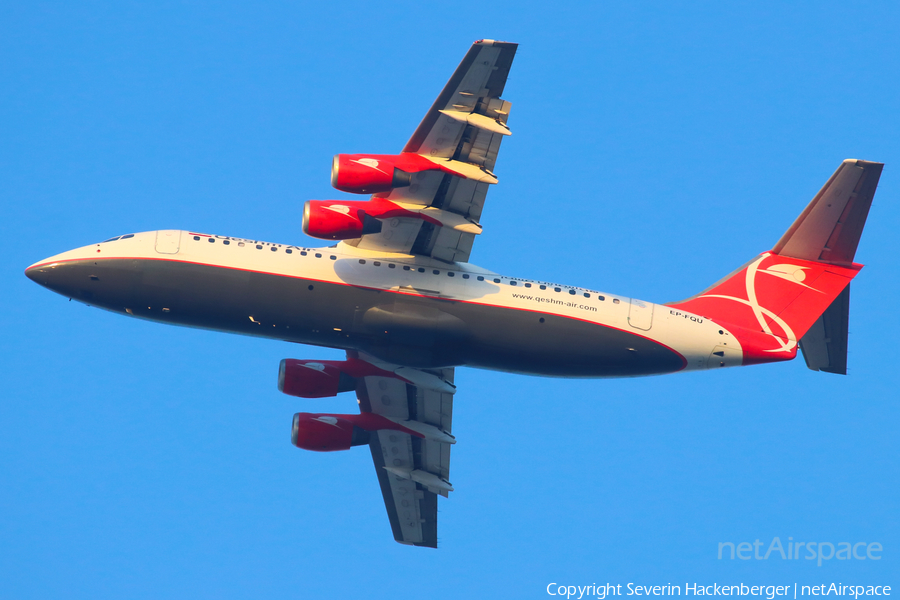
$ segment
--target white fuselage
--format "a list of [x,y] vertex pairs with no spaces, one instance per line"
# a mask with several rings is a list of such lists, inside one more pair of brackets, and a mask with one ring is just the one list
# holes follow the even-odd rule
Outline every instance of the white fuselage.
[[[648,342],[681,356],[682,364],[677,368],[593,372],[580,367],[571,373],[552,369],[509,368],[502,363],[464,359],[464,364],[530,373],[592,376],[645,374],[741,365],[739,341],[720,324],[684,311],[595,290],[500,275],[466,263],[449,264],[423,257],[372,252],[341,243],[331,248],[307,248],[173,230],[163,230],[95,244],[54,256],[34,265],[48,272],[71,265],[92,265],[98,274],[88,276],[85,287],[109,278],[99,272],[111,264],[134,272],[127,279],[132,287],[152,286],[156,291],[163,262],[182,269],[204,267],[203,273],[260,274],[283,281],[287,280],[333,290],[329,303],[292,332],[282,330],[289,319],[267,315],[265,294],[260,290],[260,308],[254,308],[252,295],[246,297],[247,313],[236,326],[197,318],[179,318],[177,306],[158,305],[167,302],[157,293],[152,297],[157,306],[123,291],[106,302],[91,292],[91,297],[79,297],[77,290],[56,289],[88,303],[154,320],[368,351],[367,347],[358,348],[351,333],[375,319],[369,330],[381,328],[379,318],[387,318],[384,335],[397,323],[402,330],[403,306],[435,312],[424,314],[425,324],[408,325],[419,332],[435,314],[463,322],[465,346],[504,315],[516,314],[519,320],[500,330],[514,336],[516,328],[547,325],[544,351],[565,347],[565,340],[548,339],[568,336],[579,343],[572,333],[574,324],[613,334],[622,352],[640,362],[646,354],[640,345]],[[170,303],[192,294],[201,294],[210,284],[202,276],[184,281]],[[316,304],[298,297],[295,310],[307,312]],[[307,328],[322,338],[306,339],[297,330]],[[340,305],[344,313],[357,313],[356,318],[343,318],[332,309]],[[497,342],[497,349],[516,347]],[[373,305],[369,299],[374,291],[378,299]]]

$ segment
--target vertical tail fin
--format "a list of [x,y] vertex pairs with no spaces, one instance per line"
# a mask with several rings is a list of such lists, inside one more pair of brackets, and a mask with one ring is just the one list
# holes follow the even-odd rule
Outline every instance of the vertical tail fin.
[[832,176],[775,246],[771,252],[783,256],[846,266],[851,266],[880,177],[883,167],[883,163],[846,159],[838,168]]
[[[796,354],[797,344],[841,294],[862,267],[852,262],[883,167],[881,163],[853,160],[845,160],[772,250],[761,255],[699,295],[671,305],[736,328],[734,332],[742,346],[745,364],[792,359]],[[840,372],[840,366],[822,368],[822,353],[840,355],[839,349],[834,346],[834,339],[846,339],[846,334],[827,337],[815,334],[804,340],[803,346],[806,357],[819,356],[810,368]],[[831,319],[845,329],[847,321]]]

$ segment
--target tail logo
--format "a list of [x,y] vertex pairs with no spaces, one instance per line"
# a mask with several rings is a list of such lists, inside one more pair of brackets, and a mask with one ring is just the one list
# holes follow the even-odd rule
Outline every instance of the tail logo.
[[[807,277],[805,271],[809,268],[787,263],[779,263],[760,269],[760,265],[764,260],[773,255],[766,253],[747,267],[745,277],[745,288],[747,299],[718,294],[705,294],[699,298],[717,298],[734,301],[750,307],[762,331],[769,335],[777,343],[778,347],[763,351],[768,352],[791,352],[797,344],[794,333],[788,324],[775,313],[759,304],[756,289],[756,273],[766,274],[820,293],[822,292],[803,283]],[[782,330],[784,337],[778,335],[772,331],[767,317]]]
[[763,273],[775,276],[787,281],[801,285],[806,288],[821,293],[820,291],[802,283],[806,278],[805,271],[810,267],[804,267],[788,264],[777,264],[758,271],[759,273]]

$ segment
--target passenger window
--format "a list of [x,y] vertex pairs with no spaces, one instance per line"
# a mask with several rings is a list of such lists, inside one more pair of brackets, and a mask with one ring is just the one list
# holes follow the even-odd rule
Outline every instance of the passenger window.
[[557,287],[555,287],[554,290],[556,292],[561,292],[561,288]]
[[524,287],[529,288],[531,287],[531,284],[530,283],[526,283],[525,282]]
[[570,295],[575,295],[576,293],[577,292],[573,289],[570,289],[569,292]]
[[323,254],[317,253],[315,255],[316,258],[321,258]]
[[412,270],[411,269],[409,266],[405,265],[403,266],[403,270],[408,271]]
[[215,241],[215,239],[211,237],[207,239],[209,243],[214,243]]
[[244,247],[245,245],[245,243],[243,242],[238,242],[238,246],[240,247]]
[[455,273],[453,272],[449,272],[447,273],[449,277],[454,277],[455,275]]
[[378,261],[376,261],[373,263],[375,267],[381,266],[381,263]]
[[417,268],[418,272],[423,273],[425,272],[425,269],[423,268]]
[[288,254],[292,254],[292,250],[291,249],[287,249],[284,251]]
[[590,298],[590,294],[589,293],[585,293],[583,294],[585,298]]
[[462,277],[464,279],[468,279],[471,277],[467,274],[463,274]]
[[358,263],[362,265],[366,264],[366,261],[363,259],[359,259]]
[[301,256],[307,256],[307,252],[305,251],[301,251]]
[[223,240],[223,244],[226,245],[230,245],[230,241],[228,240]]
[[199,241],[200,240],[200,236],[193,236],[193,238],[195,241]]
[[272,252],[277,252],[277,248],[274,246],[272,246],[271,249]]
[[540,285],[540,289],[542,290],[546,290],[547,289],[546,285]]
[[392,263],[390,263],[389,262],[388,267],[392,269],[396,267],[396,265]]
[[601,301],[605,301],[605,297],[601,295],[598,295],[598,299]]
[[493,279],[494,283],[499,283],[502,281],[498,278],[495,278]]
[[613,301],[614,304],[619,304],[620,302],[620,300],[616,298],[614,298]]
[[478,276],[477,279],[479,281],[484,281],[484,277],[482,276]]
[[331,255],[330,258],[332,260],[336,260],[337,257],[333,255]]
[[256,245],[256,249],[261,250],[263,248],[262,245]]
[[440,273],[440,271],[438,270],[433,270],[433,274],[435,275],[439,275]]

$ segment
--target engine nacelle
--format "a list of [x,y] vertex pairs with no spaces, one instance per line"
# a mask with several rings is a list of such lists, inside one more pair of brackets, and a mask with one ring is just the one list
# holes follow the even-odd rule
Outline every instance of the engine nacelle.
[[306,398],[312,398],[333,397],[342,392],[355,390],[356,384],[356,379],[342,370],[343,361],[324,361],[285,359],[280,362],[278,378],[278,390],[289,395]]
[[[293,419],[291,439],[293,445],[299,448],[316,451],[331,451],[346,450],[353,446],[367,444],[369,440],[370,432],[385,430],[399,431],[424,439],[425,435],[419,431],[406,427],[383,416],[368,412],[357,414],[326,414],[296,413]],[[455,443],[455,439],[443,432],[444,438],[433,438],[443,442]],[[424,426],[419,424],[419,428]]]
[[398,167],[398,163],[406,166],[400,156],[392,155],[351,155],[339,154],[334,157],[332,166],[331,179],[332,184],[336,189],[347,192],[361,194],[371,194],[390,191],[395,188],[409,186],[411,181],[410,173]]
[[303,216],[302,229],[308,235],[322,239],[339,240],[359,238],[363,235],[381,232],[382,222],[369,215],[364,209],[368,203],[364,201],[349,202],[330,200],[312,200],[305,203]]
[[346,450],[353,446],[366,444],[369,440],[369,432],[353,423],[353,415],[325,415],[306,413],[296,413],[293,418],[291,438],[292,444],[301,449],[323,452]]

